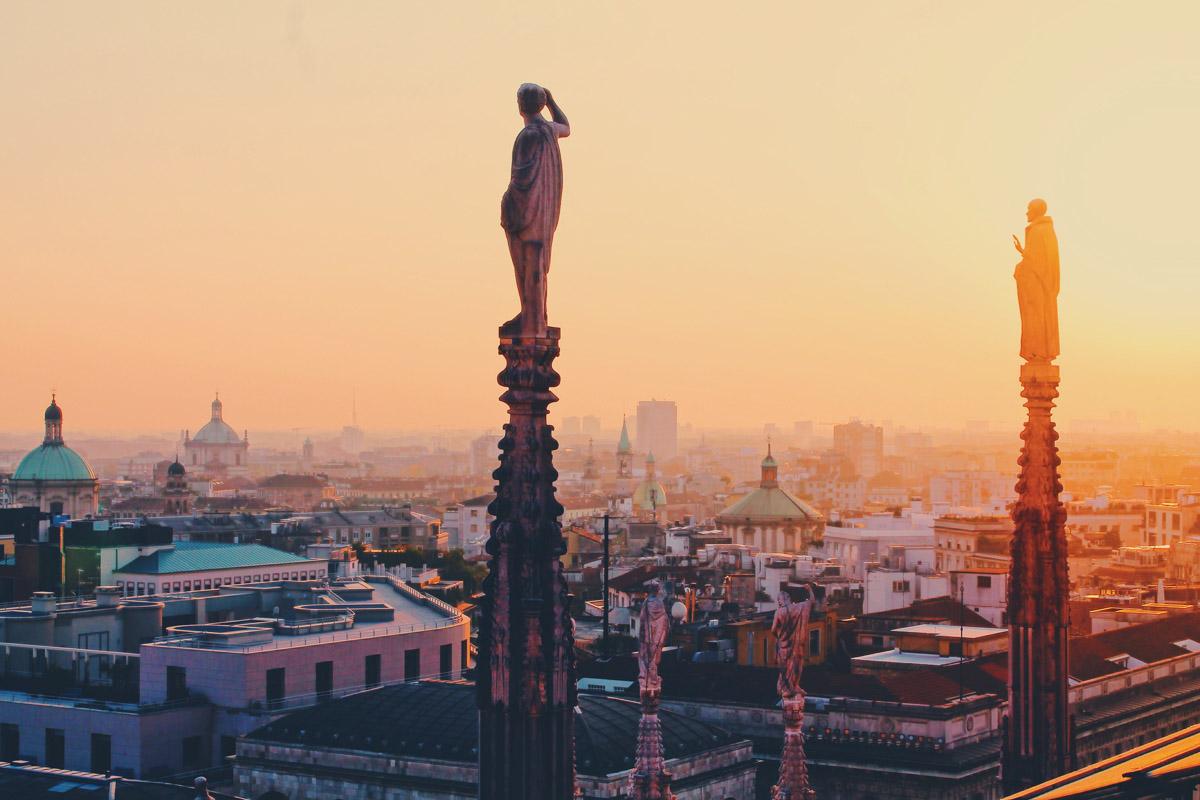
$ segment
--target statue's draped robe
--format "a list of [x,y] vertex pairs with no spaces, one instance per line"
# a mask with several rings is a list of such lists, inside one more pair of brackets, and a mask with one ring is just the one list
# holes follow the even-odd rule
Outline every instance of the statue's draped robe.
[[1057,306],[1059,287],[1059,255],[1058,244],[1051,217],[1043,216],[1034,220],[1026,227],[1024,252],[1014,274],[1016,280],[1021,319],[1021,356],[1027,360],[1052,360],[1059,355],[1059,336]]
[[554,233],[558,224],[563,186],[563,171],[557,131],[554,123],[539,118],[533,120],[522,129],[514,142],[510,183],[501,200],[501,224],[506,232],[515,265],[521,265],[520,243],[542,243],[542,262],[547,272]]
[[639,651],[639,676],[648,686],[657,683],[659,658],[668,638],[670,626],[665,605],[659,597],[651,596],[644,601],[640,614]]
[[804,639],[809,617],[809,605],[807,601],[803,603],[790,603],[786,606],[781,604],[775,613],[771,632],[776,636],[776,656],[778,672],[777,688],[781,697],[791,697],[800,694],[806,643]]

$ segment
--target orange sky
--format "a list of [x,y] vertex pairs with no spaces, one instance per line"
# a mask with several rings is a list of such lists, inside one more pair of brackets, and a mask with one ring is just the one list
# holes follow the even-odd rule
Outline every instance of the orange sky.
[[197,428],[216,388],[237,427],[329,426],[346,422],[356,386],[361,423],[371,428],[498,425],[496,326],[515,312],[516,294],[497,213],[518,121],[512,94],[527,79],[551,86],[575,128],[563,145],[567,189],[550,280],[550,321],[564,328],[560,414],[598,414],[611,424],[644,397],[677,399],[682,420],[716,426],[849,418],[952,424],[968,418],[1017,421],[1017,326],[1010,233],[1020,232],[1028,198],[1046,196],[1062,242],[1062,419],[1134,409],[1145,426],[1193,427],[1200,394],[1196,198],[1200,177],[1200,53],[1196,4],[1058,3],[934,3],[782,4],[770,11],[737,4],[260,3],[5,2],[0,8],[0,229],[6,346],[0,429],[35,429],[54,385],[75,429]]

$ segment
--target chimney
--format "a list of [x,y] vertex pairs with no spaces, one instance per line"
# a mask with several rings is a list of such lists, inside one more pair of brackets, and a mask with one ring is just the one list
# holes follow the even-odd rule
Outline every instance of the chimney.
[[54,593],[42,591],[33,593],[31,599],[31,613],[34,615],[52,615],[56,614],[56,599]]
[[121,595],[121,588],[114,586],[99,586],[95,588],[96,602],[97,607],[114,607],[118,604],[118,600]]

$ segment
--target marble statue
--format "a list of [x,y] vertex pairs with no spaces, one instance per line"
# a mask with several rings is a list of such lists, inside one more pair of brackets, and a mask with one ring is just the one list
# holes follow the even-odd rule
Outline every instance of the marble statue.
[[772,632],[776,639],[776,660],[779,673],[777,687],[781,698],[793,697],[801,693],[801,680],[805,659],[807,632],[813,594],[810,586],[807,600],[800,602],[793,601],[787,592],[781,592],[777,600],[778,606],[773,619]]
[[1014,234],[1012,242],[1022,257],[1014,272],[1021,318],[1021,340],[1020,355],[1028,362],[1050,362],[1059,355],[1059,338],[1057,300],[1059,292],[1059,249],[1052,218],[1047,215],[1047,205],[1044,200],[1034,199],[1028,204],[1024,246]]
[[[547,282],[553,239],[559,217],[563,186],[562,163],[558,140],[571,134],[570,124],[549,90],[532,83],[524,83],[517,90],[517,105],[525,124],[516,138],[513,149],[510,183],[501,200],[501,225],[505,231],[515,271],[521,307],[520,314],[504,326],[529,336],[545,336],[547,327],[546,310]],[[546,120],[541,113],[543,108],[549,109],[551,120]]]
[[640,611],[638,660],[639,666],[639,680],[642,686],[651,689],[657,688],[659,684],[658,670],[662,651],[669,635],[670,621],[667,609],[660,595],[661,585],[658,581],[652,581],[649,585],[651,589],[644,602]]

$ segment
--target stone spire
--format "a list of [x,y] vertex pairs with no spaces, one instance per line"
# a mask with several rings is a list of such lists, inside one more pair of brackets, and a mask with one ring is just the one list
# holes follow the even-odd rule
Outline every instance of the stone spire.
[[576,703],[574,647],[566,584],[559,558],[565,548],[558,518],[564,510],[555,498],[553,452],[557,447],[547,420],[548,405],[558,399],[551,390],[560,381],[552,363],[559,353],[559,328],[548,328],[545,336],[531,336],[507,326],[501,329],[500,352],[507,364],[497,380],[507,389],[500,399],[508,405],[509,422],[504,426],[499,467],[492,475],[497,479],[496,497],[487,510],[495,517],[487,545],[490,571],[485,581],[480,621],[480,661],[477,667],[477,697],[480,710],[480,796],[481,800],[556,800],[574,797],[574,710]]
[[1009,696],[1002,775],[1006,790],[1010,792],[1049,780],[1072,769],[1072,747],[1068,706],[1067,654],[1069,593],[1065,528],[1066,512],[1058,497],[1062,489],[1057,469],[1061,462],[1056,443],[1058,437],[1051,414],[1059,382],[1059,368],[1045,361],[1023,364],[1020,375],[1028,417],[1021,436],[1024,442],[1019,460],[1020,474],[1016,488],[1018,499],[1012,511],[1014,530],[1011,541],[1011,561],[1007,616],[1009,623]]
[[1021,385],[1028,416],[1021,437],[1024,443],[1018,461],[1020,472],[1016,488],[1018,498],[1012,512],[1014,529],[1010,544],[1011,561],[1007,607],[1009,638],[1008,703],[1002,764],[1002,780],[1007,794],[1054,778],[1074,768],[1068,700],[1067,646],[1069,619],[1069,595],[1065,511],[1060,499],[1058,437],[1051,415],[1059,384],[1059,368],[1052,363],[1059,353],[1057,301],[1060,280],[1058,242],[1043,199],[1030,201],[1026,214],[1029,224],[1024,245],[1014,237],[1014,244],[1021,257],[1014,274],[1021,317]]

